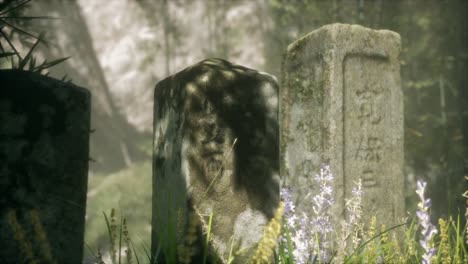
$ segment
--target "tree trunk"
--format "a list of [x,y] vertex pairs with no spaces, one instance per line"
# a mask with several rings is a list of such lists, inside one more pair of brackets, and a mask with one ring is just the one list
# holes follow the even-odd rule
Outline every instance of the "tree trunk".
[[170,34],[170,20],[168,4],[167,0],[163,0],[162,7],[163,26],[164,34],[164,40],[165,60],[165,74],[166,76],[170,75],[170,67],[171,55]]
[[140,154],[130,141],[135,139],[138,135],[121,114],[115,104],[93,47],[92,41],[85,22],[81,14],[81,10],[76,1],[48,0],[50,1],[32,1],[29,10],[32,15],[36,15],[58,17],[58,20],[41,20],[34,24],[34,32],[45,31],[47,34],[45,38],[49,43],[49,47],[40,47],[38,51],[49,61],[59,58],[71,56],[70,59],[49,69],[50,76],[60,79],[66,75],[75,84],[89,89],[92,94],[92,121],[91,126],[95,131],[91,136],[91,158],[97,161],[90,164],[91,170],[100,170],[109,171],[119,169],[128,165]]

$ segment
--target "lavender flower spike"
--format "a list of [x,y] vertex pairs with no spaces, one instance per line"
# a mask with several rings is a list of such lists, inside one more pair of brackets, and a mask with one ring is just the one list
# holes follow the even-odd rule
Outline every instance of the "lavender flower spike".
[[[297,264],[306,264],[310,246],[309,243],[308,234],[307,217],[304,212],[300,218],[296,216],[295,211],[295,206],[292,200],[290,187],[283,187],[280,192],[281,198],[284,204],[283,215],[286,225],[289,227],[291,239],[294,248],[293,252],[286,252],[286,254],[293,258]],[[286,243],[286,237],[282,236],[283,243]]]
[[284,214],[285,224],[289,226],[291,241],[294,247],[293,252],[288,252],[294,259],[294,263],[301,264],[313,263],[317,259],[322,263],[328,262],[331,256],[330,247],[330,243],[331,235],[334,230],[330,222],[331,214],[331,208],[334,204],[333,195],[333,191],[331,184],[333,177],[329,166],[322,165],[319,173],[314,178],[315,183],[319,186],[319,192],[311,198],[313,213],[309,216],[302,212],[296,216],[294,204],[291,199],[290,188],[283,188],[281,191],[281,198],[284,203]]
[[333,233],[334,229],[330,221],[331,217],[331,207],[334,205],[333,192],[331,185],[334,178],[328,165],[322,165],[319,174],[315,175],[314,179],[319,188],[319,193],[312,197],[313,208],[313,215],[310,224],[310,239],[314,240],[316,237],[320,245],[313,245],[312,253],[319,258],[319,262],[326,262],[330,257],[330,244],[331,234]]
[[422,237],[419,242],[423,249],[424,249],[424,253],[421,260],[421,264],[430,264],[431,258],[435,256],[436,251],[432,243],[432,239],[435,234],[437,234],[437,230],[434,225],[430,221],[429,214],[428,212],[431,206],[431,200],[424,197],[425,189],[427,183],[421,180],[418,180],[416,193],[417,193],[421,201],[418,205],[419,209],[416,214],[419,219],[419,223],[422,227],[421,233]]

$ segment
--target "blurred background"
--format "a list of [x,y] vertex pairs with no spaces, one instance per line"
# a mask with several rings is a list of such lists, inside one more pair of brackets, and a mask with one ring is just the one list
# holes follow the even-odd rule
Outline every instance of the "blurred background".
[[[468,0],[332,0],[328,1],[312,0],[120,0],[103,1],[83,0],[36,0],[28,3],[24,14],[59,18],[18,21],[20,25],[36,33],[44,32],[49,45],[39,47],[36,53],[39,57],[50,59],[72,56],[69,60],[49,70],[50,75],[60,79],[65,76],[77,85],[88,88],[92,94],[92,116],[91,155],[85,241],[94,254],[99,247],[104,253],[108,244],[107,230],[103,214],[114,208],[127,219],[130,233],[141,255],[143,245],[149,246],[151,227],[151,165],[153,88],[158,81],[208,57],[216,57],[275,75],[281,80],[281,63],[286,47],[296,39],[324,25],[337,22],[361,25],[375,29],[387,29],[399,33],[402,39],[401,72],[405,106],[405,191],[408,211],[415,213],[417,199],[414,192],[416,179],[425,179],[428,183],[428,194],[433,202],[433,224],[439,216],[464,214],[465,206],[462,194],[468,187],[463,177],[467,175],[468,125]],[[34,40],[10,31],[13,40],[26,52],[32,45]],[[86,263],[92,263],[91,251],[85,248]],[[7,68],[9,63],[1,62],[0,67]]]

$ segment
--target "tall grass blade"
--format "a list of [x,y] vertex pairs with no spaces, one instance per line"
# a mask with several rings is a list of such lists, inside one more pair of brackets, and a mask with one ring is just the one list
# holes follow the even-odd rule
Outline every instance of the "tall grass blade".
[[345,263],[347,263],[351,258],[354,255],[358,256],[365,246],[372,241],[377,238],[390,231],[400,227],[406,225],[406,223],[403,223],[387,229],[377,234],[368,240],[363,243],[357,248],[354,250],[352,254],[345,259]]
[[96,260],[98,257],[93,251],[89,245],[89,244],[85,242],[85,244],[89,251]]
[[107,216],[105,212],[103,210],[103,214],[105,219],[108,232],[108,235],[111,240],[112,238],[112,233],[109,221]]
[[210,238],[211,229],[213,213],[214,212],[210,212],[208,224],[208,229],[207,231],[205,245],[203,255],[203,264],[207,263],[206,262],[207,254]]
[[231,244],[228,258],[228,264],[231,264],[234,259],[233,253],[234,243],[234,235],[233,235],[230,240],[231,240]]
[[136,253],[136,249],[134,245],[133,240],[129,238],[129,240],[133,250],[137,263],[137,264],[141,264],[140,263],[137,252]]
[[[139,234],[137,234],[138,238],[139,238],[143,245],[143,249],[145,253],[145,255],[146,255],[149,262],[151,262],[151,254],[149,253],[150,249],[149,245],[145,242]],[[157,258],[159,254],[160,248],[160,246],[159,246],[156,253],[153,257]],[[154,259],[153,263],[155,261]]]
[[[213,184],[220,174],[222,169],[224,168],[225,163],[227,159],[227,157],[229,157],[232,152],[235,145],[237,141],[237,138],[235,138],[233,143],[229,151],[223,159],[223,161],[215,176],[205,191],[202,196],[202,198],[199,203],[201,203],[210,189]],[[199,204],[198,205],[199,207]]]
[[123,223],[122,225],[123,221],[123,217],[121,217],[120,225],[119,236],[119,248],[118,253],[119,255],[118,260],[118,264],[121,264],[121,257],[122,253],[121,255],[122,243],[122,235]]

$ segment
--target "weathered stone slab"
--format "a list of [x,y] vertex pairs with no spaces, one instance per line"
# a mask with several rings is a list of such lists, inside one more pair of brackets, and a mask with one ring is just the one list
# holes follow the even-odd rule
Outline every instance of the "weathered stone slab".
[[[192,263],[201,263],[202,246],[206,239],[200,234],[207,231],[209,213],[213,214],[211,229],[210,250],[214,258],[228,258],[232,237],[234,241],[234,253],[239,248],[246,248],[236,259],[236,263],[244,263],[255,248],[262,234],[264,225],[272,218],[279,201],[279,133],[277,120],[278,112],[278,85],[273,77],[220,59],[208,59],[192,66],[158,83],[155,89],[154,122],[153,193],[152,249],[154,255],[160,247],[159,258],[163,260],[170,255],[169,248],[180,247],[184,243],[184,236],[187,232],[187,215],[193,210],[201,223],[193,250]],[[181,249],[171,255],[181,255]],[[174,234],[178,239],[171,240]]]
[[334,209],[338,220],[343,219],[345,199],[351,198],[351,191],[355,181],[362,177],[364,214],[366,219],[375,214],[378,222],[390,226],[395,225],[404,212],[403,179],[403,102],[399,69],[400,38],[398,34],[384,30],[377,31],[355,25],[331,24],[310,33],[289,46],[283,67],[284,80],[280,94],[281,141],[280,146],[280,174],[285,176],[285,183],[292,185],[295,196],[300,203],[297,209],[311,212],[312,208],[305,197],[308,193],[315,191],[313,177],[318,173],[321,163],[330,165],[335,178],[336,201],[337,205]]
[[90,107],[90,95],[88,91],[72,84],[63,82],[31,72],[8,70],[0,70],[0,77],[0,212],[0,263],[81,263],[83,251],[89,151]]

